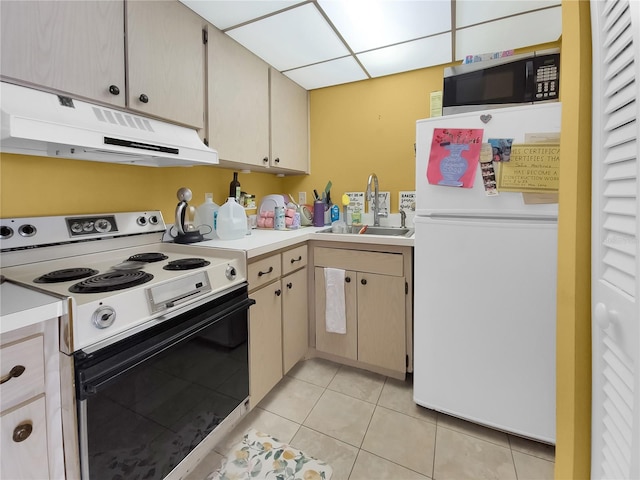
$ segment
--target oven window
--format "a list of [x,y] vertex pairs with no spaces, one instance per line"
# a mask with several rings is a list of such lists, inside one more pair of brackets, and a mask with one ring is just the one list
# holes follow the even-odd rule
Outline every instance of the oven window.
[[[86,428],[86,452],[81,452],[84,462],[83,473],[93,479],[163,478],[229,414],[248,397],[248,360],[246,326],[247,314],[245,309],[231,314],[160,352],[156,352],[153,357],[130,368],[126,366],[95,393],[79,401],[79,420],[82,440],[82,427]],[[112,370],[118,360],[113,357],[93,366]]]

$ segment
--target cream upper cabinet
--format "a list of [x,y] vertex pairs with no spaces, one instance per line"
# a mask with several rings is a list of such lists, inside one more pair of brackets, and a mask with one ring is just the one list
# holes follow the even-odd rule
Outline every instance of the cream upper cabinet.
[[1,36],[1,63],[0,72],[3,79],[65,92],[120,107],[125,107],[125,70],[124,1],[4,1],[0,2]]
[[204,127],[204,89],[205,85],[204,66],[203,19],[179,2],[175,1],[126,1],[126,8],[128,103],[129,109],[199,128]]
[[26,85],[57,91],[88,100],[104,103],[198,128],[204,127],[205,93],[203,26],[206,22],[178,1],[124,1],[112,0],[88,1],[4,1],[0,3],[2,24],[1,73],[3,79]]
[[254,166],[269,167],[269,65],[214,27],[210,27],[208,37],[208,134],[209,144],[218,151],[221,164],[232,162]]
[[308,118],[309,114],[308,105],[308,92],[285,76],[271,68],[270,73],[271,105],[271,150],[270,165],[278,169],[309,173]]

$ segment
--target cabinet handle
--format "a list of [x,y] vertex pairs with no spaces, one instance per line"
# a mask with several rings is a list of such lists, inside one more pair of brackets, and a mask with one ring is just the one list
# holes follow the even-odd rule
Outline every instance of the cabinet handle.
[[287,283],[286,285],[288,289],[292,289],[293,285],[291,282]]
[[345,276],[345,281],[346,283],[350,283],[351,282],[351,278],[347,276],[346,278]]
[[291,259],[291,264],[296,263],[294,262],[300,261],[302,260],[302,256],[300,256],[296,259],[291,258],[293,259]]
[[148,103],[149,99],[147,95],[145,94],[141,94],[139,97],[140,102],[145,103],[145,104]]
[[278,156],[277,159],[276,157],[274,161],[277,165],[280,161],[279,157]]
[[18,443],[23,441],[27,439],[33,431],[33,427],[31,423],[22,423],[17,426],[13,431],[12,438],[14,442]]
[[366,279],[362,279],[361,282],[362,285],[366,285],[367,283]]
[[109,92],[114,95],[119,95],[120,91],[120,89],[115,85],[110,85],[109,88]]
[[258,272],[258,276],[260,277],[264,275],[269,274],[273,272],[273,268],[272,266],[266,271],[260,271]]
[[23,374],[24,370],[25,372],[25,367],[21,365],[17,365],[12,368],[8,374],[0,378],[0,384],[5,384],[3,383],[7,382],[12,378],[16,378]]
[[263,163],[266,163],[264,164],[268,163],[268,157],[265,156],[263,159]]
[[275,291],[275,295],[278,296],[280,296],[282,292],[281,291],[280,289],[279,289]]

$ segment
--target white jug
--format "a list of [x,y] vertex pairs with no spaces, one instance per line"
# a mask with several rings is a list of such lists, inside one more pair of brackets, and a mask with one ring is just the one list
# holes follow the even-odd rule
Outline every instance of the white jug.
[[217,217],[216,228],[216,233],[221,240],[233,240],[243,238],[247,230],[247,219],[245,211],[243,207],[237,203],[234,197],[229,197],[226,203],[219,208]]

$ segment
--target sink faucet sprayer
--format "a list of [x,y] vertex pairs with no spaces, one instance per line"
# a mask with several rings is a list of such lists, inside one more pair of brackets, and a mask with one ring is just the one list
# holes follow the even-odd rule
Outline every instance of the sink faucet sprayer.
[[[374,218],[374,226],[380,226],[380,217],[387,217],[387,212],[382,213],[380,212],[379,199],[379,186],[378,179],[375,173],[372,173],[368,179],[366,191],[366,197],[370,203],[371,209],[373,210]],[[371,186],[372,180],[374,185],[374,192],[371,191]]]

